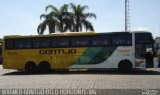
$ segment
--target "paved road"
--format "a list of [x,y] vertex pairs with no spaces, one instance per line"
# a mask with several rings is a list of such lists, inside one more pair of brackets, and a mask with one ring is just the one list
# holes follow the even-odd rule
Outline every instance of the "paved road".
[[2,66],[0,66],[0,89],[10,89],[14,88],[35,89],[43,89],[47,88],[54,89],[140,89],[144,88],[151,89],[160,89],[160,69],[149,69],[146,71],[134,71],[131,73],[127,74],[123,74],[119,73],[116,71],[110,71],[84,72],[63,72],[65,71],[58,72],[53,72],[46,74],[30,74],[22,72],[18,72],[14,70],[6,70],[2,69]]
[[132,89],[151,88],[155,89],[159,88],[160,90],[160,69],[155,69],[153,70],[151,69],[147,71],[135,71],[129,74],[123,74],[119,73],[116,71],[110,71],[84,72],[63,72],[65,71],[57,72],[53,72],[46,74],[33,74],[31,75],[27,73],[22,72],[18,72],[14,70],[4,70],[0,65],[0,88],[65,88],[82,89],[80,88],[87,89],[93,89],[91,88],[100,89]]

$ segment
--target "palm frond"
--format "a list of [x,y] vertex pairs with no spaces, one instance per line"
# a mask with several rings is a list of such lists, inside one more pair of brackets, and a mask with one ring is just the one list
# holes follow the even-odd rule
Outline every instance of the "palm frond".
[[46,29],[47,23],[46,25],[46,21],[43,22],[38,25],[38,26],[37,30],[38,34],[43,34],[45,29]]
[[85,9],[89,9],[90,8],[86,5],[82,6],[80,6],[80,11],[83,13]]
[[40,17],[41,18],[39,19],[46,18],[46,15],[45,14],[41,14]]
[[85,18],[90,17],[94,17],[96,19],[97,18],[96,14],[92,13],[85,13],[84,16]]
[[67,12],[68,11],[68,7],[70,7],[66,4],[65,4],[60,8],[59,12],[60,10],[60,13]]
[[52,5],[47,5],[49,6],[46,6],[45,11],[48,12],[46,11],[50,8],[53,10],[51,11],[58,12],[59,12],[57,8],[56,7]]
[[72,13],[75,14],[77,10],[77,6],[73,3],[71,3],[69,4],[72,10]]
[[93,25],[91,24],[92,23],[86,20],[83,20],[83,25],[86,29],[86,31],[89,30],[94,31]]

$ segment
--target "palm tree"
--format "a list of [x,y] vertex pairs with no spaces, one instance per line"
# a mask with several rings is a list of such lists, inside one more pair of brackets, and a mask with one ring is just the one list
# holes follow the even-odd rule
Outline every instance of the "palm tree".
[[82,31],[83,26],[86,30],[87,31],[89,30],[94,31],[94,29],[91,22],[88,21],[87,18],[92,17],[96,18],[96,15],[93,13],[84,13],[85,9],[89,7],[87,6],[76,5],[72,3],[71,2],[70,6],[72,10],[72,12],[69,12],[68,9],[69,6],[66,4],[65,4],[61,7],[59,8],[61,9],[57,9],[55,6],[51,5],[48,5],[45,9],[46,13],[47,12],[49,8],[50,9],[52,10],[48,13],[50,14],[43,14],[39,17],[41,18],[39,19],[44,18],[44,21],[41,23],[39,25],[37,29],[37,30],[39,34],[43,34],[47,27],[49,29],[49,33],[55,33],[55,31],[64,32],[68,31],[68,30],[73,32],[75,31],[79,32]]
[[67,25],[66,21],[67,23],[69,21],[68,14],[69,14],[68,10],[68,6],[69,5],[65,4],[59,9],[58,9],[52,5],[48,5],[46,8],[46,12],[49,8],[53,10],[49,13],[53,15],[51,16],[55,19],[56,25],[56,27],[57,31],[62,32],[63,32],[67,31],[69,24],[68,26],[69,22]]
[[87,20],[87,18],[92,17],[94,17],[96,20],[96,15],[93,13],[84,13],[85,9],[86,9],[89,7],[85,5],[86,6],[82,6],[79,4],[80,5],[76,5],[72,3],[70,3],[71,8],[72,10],[72,14],[70,14],[71,18],[70,22],[71,20],[72,23],[71,24],[73,25],[69,26],[73,29],[71,30],[74,31],[78,32],[82,31],[83,26],[86,30],[86,31],[89,30],[94,31],[94,29],[92,23]]
[[54,19],[52,18],[52,14],[46,14],[48,15],[42,14],[40,17],[40,19],[44,18],[44,21],[43,22],[39,24],[38,29],[37,27],[38,34],[43,34],[46,29],[47,26],[49,29],[49,35],[51,33],[55,33],[55,27],[56,23]]

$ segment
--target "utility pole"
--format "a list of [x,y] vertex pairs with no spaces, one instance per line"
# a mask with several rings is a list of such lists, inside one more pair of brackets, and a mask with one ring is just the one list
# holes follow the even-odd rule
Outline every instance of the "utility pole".
[[129,0],[125,0],[125,32],[131,31],[129,30],[130,28],[130,21],[129,10],[130,12],[129,5]]

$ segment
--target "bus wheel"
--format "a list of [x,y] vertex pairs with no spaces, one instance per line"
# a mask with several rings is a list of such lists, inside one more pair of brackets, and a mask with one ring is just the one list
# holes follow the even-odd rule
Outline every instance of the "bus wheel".
[[25,69],[26,71],[30,73],[36,72],[37,71],[37,67],[35,63],[33,62],[28,62],[27,64],[26,62]]
[[130,72],[132,68],[132,63],[128,60],[123,60],[119,63],[118,68],[118,70],[121,72]]
[[50,71],[51,69],[50,64],[48,62],[45,61],[41,62],[38,66],[38,67],[40,71],[40,72],[45,73]]

